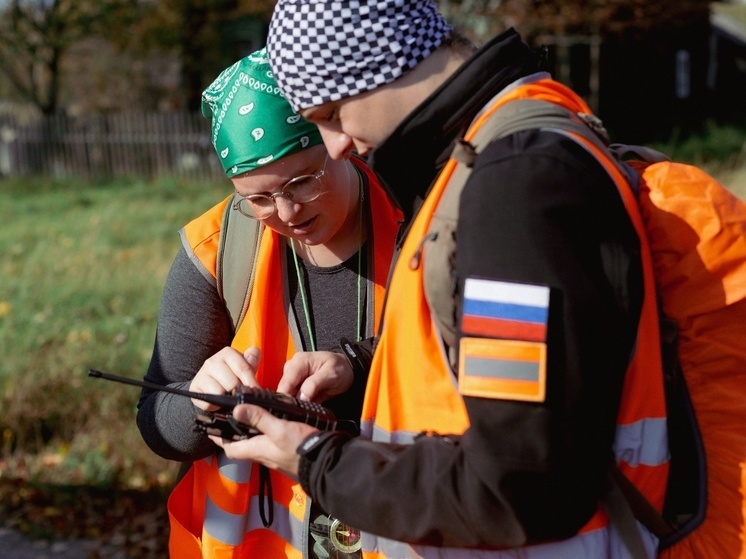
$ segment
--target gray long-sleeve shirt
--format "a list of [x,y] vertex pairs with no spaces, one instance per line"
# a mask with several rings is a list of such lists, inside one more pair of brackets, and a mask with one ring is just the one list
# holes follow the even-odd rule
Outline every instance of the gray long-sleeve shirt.
[[[175,258],[165,284],[159,314],[154,349],[145,379],[153,383],[186,389],[206,359],[230,344],[233,336],[230,318],[216,288],[202,276],[182,247]],[[356,338],[358,326],[357,297],[358,258],[356,253],[344,263],[330,267],[316,267],[298,260],[309,304],[309,318],[318,349],[331,350],[337,348],[339,337]],[[205,457],[215,450],[215,446],[204,434],[194,431],[194,416],[199,411],[187,397],[143,389],[138,406],[137,423],[144,441],[157,454],[169,460],[190,461]],[[294,317],[306,350],[310,348],[308,331],[291,252],[287,249],[287,296],[293,300]],[[325,403],[340,418],[358,421],[365,379],[357,379],[352,389],[343,397],[334,398]],[[367,289],[362,288],[363,325],[368,323]],[[369,268],[366,258],[362,258],[362,274]],[[370,324],[365,335],[371,335]]]

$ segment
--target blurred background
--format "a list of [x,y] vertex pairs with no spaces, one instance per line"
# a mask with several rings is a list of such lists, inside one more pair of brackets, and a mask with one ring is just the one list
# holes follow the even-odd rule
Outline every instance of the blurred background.
[[[165,500],[179,466],[156,457],[142,443],[133,421],[139,389],[86,377],[89,367],[142,379],[152,347],[161,288],[179,243],[177,229],[231,192],[210,142],[209,122],[199,114],[200,93],[223,68],[263,45],[274,2],[257,0],[0,0],[0,358],[0,525],[38,541],[87,538],[87,556],[163,557],[167,535]],[[746,3],[696,0],[461,0],[440,0],[444,15],[479,43],[509,27],[515,27],[532,46],[545,45],[553,76],[582,94],[604,122],[616,142],[649,144],[677,159],[702,166],[740,197],[746,197]]]

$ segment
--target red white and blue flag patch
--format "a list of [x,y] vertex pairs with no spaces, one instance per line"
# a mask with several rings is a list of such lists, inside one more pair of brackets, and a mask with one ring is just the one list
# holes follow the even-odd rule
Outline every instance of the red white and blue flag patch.
[[461,330],[463,334],[515,340],[536,341],[542,342],[546,340],[548,311],[549,307],[549,287],[483,279],[467,278],[465,283]]

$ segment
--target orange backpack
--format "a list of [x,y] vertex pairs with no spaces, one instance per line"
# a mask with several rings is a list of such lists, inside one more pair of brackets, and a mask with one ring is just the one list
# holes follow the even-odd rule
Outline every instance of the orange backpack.
[[[519,99],[508,102],[492,114],[478,143],[457,147],[452,156],[468,165],[488,142],[519,130],[544,128],[592,145],[627,178],[623,187],[634,190],[650,246],[660,310],[671,466],[663,514],[659,514],[617,469],[611,474],[635,517],[660,537],[660,556],[672,559],[746,559],[746,204],[698,167],[669,161],[665,155],[642,146],[610,145],[601,121],[592,115],[577,115],[554,103],[533,99]],[[427,250],[432,269],[425,269],[425,291],[445,339],[455,333],[453,285],[443,272],[455,249],[452,236],[458,215],[457,197],[469,173],[448,185],[450,203],[438,207],[440,233],[432,231],[436,242]],[[621,531],[636,531],[635,522],[621,521],[616,524]],[[635,545],[636,533],[624,538],[632,550]]]
[[[662,315],[676,323],[678,330],[677,361],[687,388],[703,445],[704,456],[695,448],[678,457],[675,450],[684,448],[681,418],[674,415],[669,420],[669,436],[672,449],[671,474],[667,499],[668,514],[681,513],[683,505],[689,505],[689,520],[677,525],[675,516],[669,519],[679,531],[662,540],[664,557],[746,558],[746,204],[697,167],[662,161],[642,168],[639,197],[641,213],[649,236]],[[687,486],[696,488],[699,494],[684,500]],[[698,475],[689,466],[699,461],[702,470]],[[666,381],[675,381],[677,377],[668,372]]]

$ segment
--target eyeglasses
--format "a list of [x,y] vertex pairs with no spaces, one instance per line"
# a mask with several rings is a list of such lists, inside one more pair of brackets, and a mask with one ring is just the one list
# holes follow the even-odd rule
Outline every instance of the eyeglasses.
[[324,175],[329,156],[327,154],[322,167],[318,173],[304,175],[293,178],[286,183],[279,192],[271,194],[258,194],[241,197],[233,204],[233,208],[249,218],[264,219],[271,217],[276,211],[276,197],[281,196],[294,203],[305,204],[313,201],[323,194],[321,179]]

